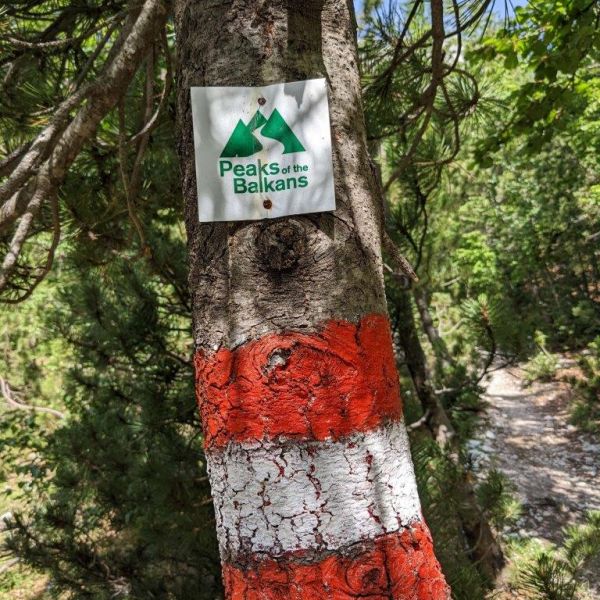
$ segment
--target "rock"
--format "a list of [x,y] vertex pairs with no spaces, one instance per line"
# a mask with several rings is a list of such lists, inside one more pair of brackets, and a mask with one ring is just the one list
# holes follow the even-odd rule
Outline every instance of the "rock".
[[593,444],[585,441],[583,441],[582,444],[582,448],[584,452],[589,453],[600,453],[600,445]]

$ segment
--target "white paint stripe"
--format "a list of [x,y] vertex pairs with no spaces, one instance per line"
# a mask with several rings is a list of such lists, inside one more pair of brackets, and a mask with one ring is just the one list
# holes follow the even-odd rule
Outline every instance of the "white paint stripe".
[[398,530],[422,517],[404,422],[396,422],[367,433],[358,433],[339,441],[317,441],[297,443],[290,440],[259,443],[230,443],[225,450],[209,452],[208,459],[222,555],[226,560],[252,553],[267,553],[271,556],[298,550],[334,550],[355,542]]

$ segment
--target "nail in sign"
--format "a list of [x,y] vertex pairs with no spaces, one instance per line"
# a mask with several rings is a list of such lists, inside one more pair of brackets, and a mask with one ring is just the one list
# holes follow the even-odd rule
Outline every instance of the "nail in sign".
[[199,222],[253,220],[335,210],[335,201],[327,88],[325,78],[278,84],[260,87],[191,87]]

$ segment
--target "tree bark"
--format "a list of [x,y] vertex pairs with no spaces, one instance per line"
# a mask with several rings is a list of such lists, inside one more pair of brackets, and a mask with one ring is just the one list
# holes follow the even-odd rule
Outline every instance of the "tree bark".
[[440,335],[438,330],[435,326],[431,314],[429,306],[429,301],[426,290],[421,286],[415,286],[413,289],[413,294],[424,331],[434,351],[437,360],[441,362],[442,366],[452,366],[454,362],[444,340]]
[[418,336],[409,293],[400,291],[397,296],[395,306],[397,317],[396,329],[398,333],[398,338],[404,354],[404,359],[423,410],[427,417],[426,422],[436,441],[442,447],[455,446],[456,432],[440,400],[434,393],[424,351]]
[[[448,599],[449,591],[433,553],[431,537],[421,515],[402,413],[383,284],[381,253],[382,205],[368,160],[355,35],[356,24],[350,0],[217,0],[202,2],[180,0],[175,4],[178,39],[178,128],[193,303],[197,388],[212,488],[227,598],[248,599]],[[283,218],[276,221],[200,224],[198,220],[189,86],[255,86],[324,76],[328,80],[337,210],[333,213]]]
[[431,384],[431,378],[428,372],[425,355],[418,336],[409,293],[400,291],[396,303],[398,337],[404,354],[405,361],[426,418],[425,422],[432,436],[438,444],[447,450],[449,457],[460,476],[460,501],[458,505],[458,515],[470,555],[481,573],[491,582],[494,582],[504,565],[503,553],[485,516],[480,509],[475,491],[471,482],[472,477],[460,459],[460,449],[455,429],[441,401],[435,394]]

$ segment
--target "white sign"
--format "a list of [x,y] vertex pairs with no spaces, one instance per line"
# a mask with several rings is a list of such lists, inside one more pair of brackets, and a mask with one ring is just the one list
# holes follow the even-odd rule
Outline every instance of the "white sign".
[[335,210],[335,202],[327,89],[325,78],[259,87],[191,87],[199,222],[250,220],[280,217],[287,215]]

